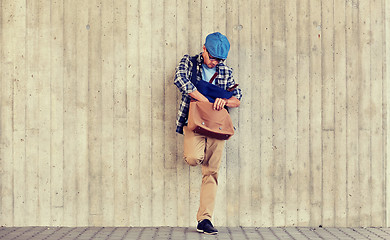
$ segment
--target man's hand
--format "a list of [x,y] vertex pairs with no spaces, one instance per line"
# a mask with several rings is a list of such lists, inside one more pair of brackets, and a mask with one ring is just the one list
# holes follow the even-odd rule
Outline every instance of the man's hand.
[[218,98],[217,98],[214,103],[213,105],[213,109],[216,110],[222,110],[227,103],[226,99]]
[[230,108],[235,108],[240,106],[240,99],[239,101],[236,97],[232,97],[228,99],[217,98],[214,103],[213,108],[214,106],[214,110],[218,110],[218,111],[222,109],[226,106]]

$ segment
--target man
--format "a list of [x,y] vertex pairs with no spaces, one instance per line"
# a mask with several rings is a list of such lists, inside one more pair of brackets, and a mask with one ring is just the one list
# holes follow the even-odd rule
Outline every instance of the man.
[[225,141],[208,137],[195,133],[187,128],[186,124],[188,116],[189,106],[191,98],[201,101],[209,101],[203,94],[198,91],[196,87],[191,81],[193,67],[197,67],[197,81],[210,81],[214,75],[216,76],[213,84],[225,90],[233,91],[233,97],[228,99],[216,98],[212,108],[219,111],[225,107],[233,108],[240,106],[241,90],[236,88],[232,73],[232,69],[225,65],[224,61],[227,57],[230,48],[230,44],[227,37],[218,32],[207,35],[203,48],[203,52],[193,57],[186,55],[182,58],[176,70],[176,74],[174,84],[178,87],[182,94],[182,99],[178,113],[176,132],[184,134],[184,159],[190,166],[202,165],[202,181],[200,193],[200,204],[197,215],[197,231],[208,234],[216,234],[219,232],[212,225],[211,220],[214,208],[218,181],[218,173]]

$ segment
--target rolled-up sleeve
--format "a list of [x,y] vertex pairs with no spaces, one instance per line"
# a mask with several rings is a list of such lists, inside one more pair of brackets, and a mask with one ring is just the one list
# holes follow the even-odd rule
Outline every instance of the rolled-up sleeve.
[[190,68],[192,64],[188,55],[185,55],[181,60],[179,64],[176,69],[176,73],[174,83],[178,88],[182,94],[188,94],[193,92],[197,90],[195,86],[190,80],[190,73],[189,68]]
[[241,100],[242,96],[241,89],[235,89],[233,92],[233,96],[237,98],[239,100]]
[[[232,69],[229,69],[229,76],[227,82],[227,89],[228,89],[236,84],[235,83],[233,76],[233,72]],[[239,100],[241,100],[242,96],[242,94],[241,89],[237,87],[237,88],[233,90],[233,96]]]

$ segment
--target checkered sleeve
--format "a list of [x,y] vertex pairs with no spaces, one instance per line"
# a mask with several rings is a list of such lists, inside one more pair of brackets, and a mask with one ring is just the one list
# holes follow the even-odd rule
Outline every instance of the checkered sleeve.
[[186,124],[188,117],[190,99],[189,95],[182,95],[182,100],[180,104],[176,122],[176,127],[177,125],[176,132],[182,134],[183,134],[183,128]]
[[[227,89],[228,89],[233,86],[234,86],[235,82],[233,76],[233,70],[231,69],[229,69],[230,74],[229,75],[227,82]],[[240,100],[241,100],[242,96],[242,92],[240,88],[238,86],[237,89],[236,87],[234,91],[233,89],[233,96]]]
[[176,69],[176,71],[174,83],[178,88],[182,94],[188,94],[193,92],[197,90],[195,86],[190,80],[190,73],[191,73],[190,69],[192,66],[192,62],[190,61],[190,57],[189,55],[185,55],[181,60],[179,64]]
[[182,99],[179,108],[177,116],[176,125],[177,126],[176,131],[178,133],[183,134],[183,128],[186,124],[188,116],[190,100],[192,98],[188,94],[196,90],[197,90],[194,84],[190,81],[191,73],[192,63],[189,55],[185,55],[181,60],[179,64],[176,69],[175,80],[174,78],[174,83],[182,94]]

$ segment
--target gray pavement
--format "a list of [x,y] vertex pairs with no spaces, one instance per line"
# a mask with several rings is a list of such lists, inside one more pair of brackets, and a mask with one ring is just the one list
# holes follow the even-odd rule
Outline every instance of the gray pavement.
[[124,239],[139,240],[198,240],[208,239],[229,240],[269,239],[295,239],[299,240],[306,239],[386,239],[390,240],[390,228],[310,228],[306,227],[268,228],[226,227],[218,227],[219,234],[211,236],[196,232],[196,228],[164,227],[145,227],[147,228],[133,227],[124,228],[100,227],[71,228],[63,227],[0,227],[0,240],[23,240],[27,239],[42,240],[58,240],[56,239],[67,240],[75,239],[84,240],[90,239],[99,240],[120,240]]

